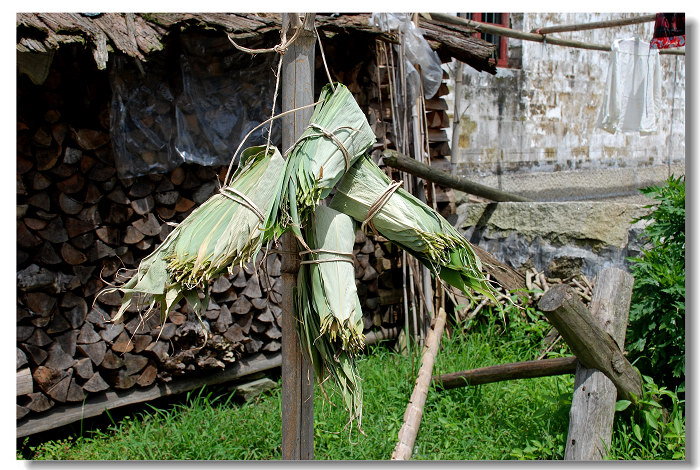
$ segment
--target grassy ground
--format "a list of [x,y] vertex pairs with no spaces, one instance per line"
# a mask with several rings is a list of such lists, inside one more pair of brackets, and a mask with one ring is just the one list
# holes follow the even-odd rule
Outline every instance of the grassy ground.
[[[237,403],[228,395],[221,395],[203,390],[193,392],[185,402],[160,409],[154,408],[125,418],[105,429],[20,449],[17,457],[39,460],[203,459],[208,460],[280,459],[281,426],[280,419],[280,392],[279,388],[244,404]],[[568,422],[568,413],[573,385],[573,375],[506,382],[448,390],[431,388],[416,443],[413,460],[438,460],[553,459],[562,458]],[[340,397],[331,395],[331,404],[324,400],[318,389],[315,395],[315,460],[387,460],[391,456],[419,365],[416,356],[403,356],[379,345],[358,361],[364,388],[363,436],[346,426],[347,415],[340,405]],[[505,331],[494,321],[479,325],[467,334],[456,332],[449,338],[444,337],[434,373],[443,373],[508,362],[535,359],[542,349],[542,338],[549,327],[530,310],[531,321],[520,321],[516,315]],[[623,444],[625,458],[634,458],[640,455],[628,438]]]

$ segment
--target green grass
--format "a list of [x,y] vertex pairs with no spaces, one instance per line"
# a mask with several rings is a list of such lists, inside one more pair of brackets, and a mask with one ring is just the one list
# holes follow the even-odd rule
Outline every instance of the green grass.
[[[241,405],[226,394],[215,395],[205,389],[192,392],[185,402],[161,409],[154,408],[123,419],[106,429],[21,449],[21,458],[40,460],[202,459],[217,460],[280,459],[281,428],[280,411],[280,387]],[[563,455],[574,376],[561,376],[505,382],[447,390],[431,387],[413,454],[414,460],[435,460],[560,459]],[[348,416],[339,397],[329,390],[331,403],[324,400],[318,388],[315,395],[315,460],[389,460],[393,450],[419,365],[417,358],[398,354],[379,345],[357,362],[364,386],[363,436],[347,425]],[[474,326],[469,333],[459,332],[444,337],[434,373],[444,373],[509,362],[536,359],[542,349],[542,339],[549,326],[533,311],[527,310],[527,321],[518,314],[509,313],[509,327],[504,331],[495,320]],[[633,458],[643,455],[644,442],[636,443],[617,436],[618,448],[613,457]],[[616,426],[616,433],[628,432],[622,420]],[[682,448],[684,453],[684,423]]]

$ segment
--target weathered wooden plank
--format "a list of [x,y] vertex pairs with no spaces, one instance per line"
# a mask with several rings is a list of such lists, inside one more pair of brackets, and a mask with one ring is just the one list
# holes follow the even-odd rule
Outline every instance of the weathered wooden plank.
[[564,284],[552,287],[540,300],[538,306],[569,345],[576,356],[583,365],[589,368],[594,368],[599,370],[612,380],[621,396],[626,399],[636,401],[635,397],[640,397],[642,392],[640,375],[637,371],[622,354],[620,348],[610,335],[603,330],[587,309],[571,286]]
[[[602,460],[607,453],[606,449],[610,447],[617,392],[614,383],[600,371],[586,368],[579,364],[576,373],[564,460]],[[634,279],[631,275],[617,268],[607,268],[598,273],[590,306],[591,314],[600,324],[605,332],[611,335],[620,349],[624,350],[624,342]]]
[[259,354],[239,361],[225,370],[211,375],[178,381],[167,384],[154,385],[146,389],[117,392],[110,391],[101,396],[90,398],[82,405],[57,407],[39,417],[29,417],[17,426],[17,438],[22,437],[56,428],[86,418],[97,416],[108,410],[128,405],[149,401],[160,397],[178,394],[194,389],[203,385],[211,385],[224,383],[263,371],[278,367],[282,364],[281,355],[267,356]]
[[446,389],[485,384],[502,381],[541,377],[574,373],[576,370],[577,360],[575,356],[570,357],[554,358],[519,362],[485,367],[435,376],[431,380]]

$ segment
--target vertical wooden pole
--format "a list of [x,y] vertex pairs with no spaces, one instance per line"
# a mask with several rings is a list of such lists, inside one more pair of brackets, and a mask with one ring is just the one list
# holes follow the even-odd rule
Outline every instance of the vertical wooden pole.
[[[455,77],[453,117],[453,122],[451,148],[451,175],[456,175],[457,162],[459,154],[459,139],[461,128],[460,124],[461,118],[461,109],[463,78],[463,63],[455,59]],[[458,17],[463,17],[464,13],[458,13]]]
[[[611,442],[615,405],[618,393],[614,383],[604,374],[598,370],[584,367],[579,363],[576,371],[573,397],[570,412],[570,421],[564,460],[602,460]],[[591,313],[601,326],[616,342],[621,352],[624,350],[624,344],[634,278],[629,274],[617,268],[606,268],[597,275],[593,296],[590,306]]]
[[[282,444],[281,448],[282,458],[286,460],[313,460],[313,394],[314,374],[309,358],[302,352],[295,326],[293,295],[299,266],[297,242],[290,232],[282,237],[282,333]],[[282,70],[282,112],[313,103],[315,38],[313,34],[314,14],[307,19],[305,28],[284,55]],[[309,123],[313,108],[306,108],[282,118],[282,146],[285,152],[293,144]],[[287,32],[287,39],[291,38],[296,28],[303,27],[298,15],[284,13],[283,18],[283,27]]]

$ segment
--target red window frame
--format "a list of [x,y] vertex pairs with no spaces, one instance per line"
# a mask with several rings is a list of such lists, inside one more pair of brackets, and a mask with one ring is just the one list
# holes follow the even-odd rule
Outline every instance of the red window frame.
[[[496,67],[508,67],[507,43],[507,39],[505,36],[493,35],[499,38],[497,46],[497,56]],[[500,23],[494,23],[483,21],[485,13],[470,13],[469,16],[474,21],[497,25],[497,26],[508,27],[509,15],[508,13],[500,13],[501,17]],[[483,38],[481,33],[474,33],[475,37]]]

